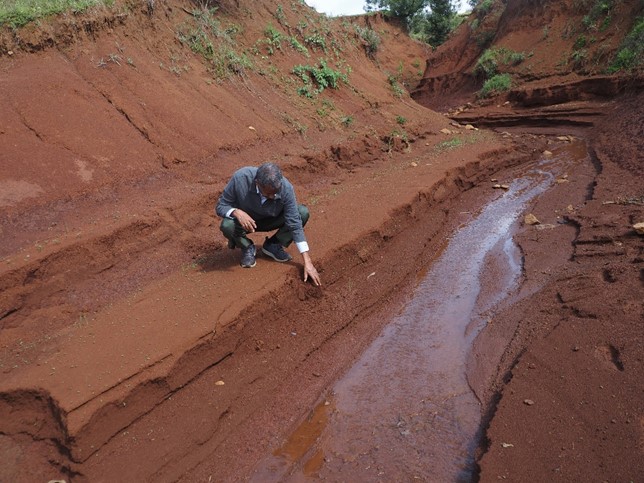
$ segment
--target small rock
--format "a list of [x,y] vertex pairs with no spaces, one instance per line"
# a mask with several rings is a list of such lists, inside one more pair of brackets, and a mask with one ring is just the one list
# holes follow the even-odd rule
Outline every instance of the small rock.
[[448,134],[446,135],[452,134],[452,131],[446,128],[442,129],[439,131],[444,134]]
[[568,205],[566,209],[567,209],[568,212],[572,212],[574,211],[574,207],[572,205]]
[[502,443],[502,447],[505,448],[514,447],[514,445],[509,443]]
[[417,167],[418,165],[418,163],[414,162],[412,162],[410,163],[411,167]]
[[558,135],[557,140],[564,141],[569,141],[569,137],[567,136],[559,136]]
[[313,374],[312,372],[313,376],[317,377],[321,377],[321,374],[317,372],[313,372]]
[[506,101],[502,104],[505,106],[509,105],[510,103],[510,101]]
[[15,53],[14,52],[10,50],[10,51],[7,52],[9,56],[11,56]]
[[523,401],[525,405],[531,406],[535,404],[533,400],[530,399],[526,399]]
[[545,150],[544,152],[543,150],[543,155],[547,157],[551,157],[553,153],[551,151]]
[[553,229],[557,227],[557,225],[553,224],[540,224],[535,226],[535,228],[538,230],[544,230]]
[[253,131],[257,131],[256,130],[253,126],[249,126],[248,129]]
[[476,129],[473,125],[469,124],[468,123],[465,127],[466,130],[474,130]]
[[216,382],[215,383],[216,386],[221,386],[225,385],[225,382],[222,380],[220,380]]
[[634,230],[636,231],[638,235],[644,235],[644,222],[640,222],[633,225]]
[[524,224],[529,225],[536,225],[540,224],[540,222],[535,215],[530,213],[530,214],[525,215],[524,220]]
[[558,184],[562,184],[570,182],[569,181],[569,180],[564,178],[560,178],[556,180],[557,185]]

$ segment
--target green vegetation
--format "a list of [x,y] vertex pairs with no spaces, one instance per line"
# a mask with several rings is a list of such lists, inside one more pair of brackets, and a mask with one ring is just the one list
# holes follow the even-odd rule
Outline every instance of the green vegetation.
[[486,81],[481,89],[478,94],[479,97],[484,98],[504,92],[510,89],[512,81],[511,76],[507,74],[499,74],[495,75]]
[[269,55],[273,55],[275,50],[281,50],[281,43],[283,39],[283,35],[271,25],[269,24],[266,28],[264,32],[265,38],[265,42],[268,47],[268,51]]
[[632,29],[624,39],[616,55],[614,60],[609,68],[609,72],[613,73],[622,70],[631,70],[640,67],[644,65],[644,16],[638,18],[635,22]]
[[387,79],[390,86],[393,92],[395,97],[400,98],[404,95],[404,90],[399,84],[400,75],[401,74],[397,75],[390,74]]
[[466,18],[457,14],[454,0],[366,0],[366,11],[380,10],[391,16],[403,21],[412,37],[430,44],[435,47],[444,42],[452,31]]
[[399,115],[396,117],[396,121],[399,125],[403,126],[402,125],[406,124],[407,120],[405,117]]
[[[209,65],[209,70],[216,79],[222,79],[234,74],[243,75],[246,69],[252,68],[252,64],[245,54],[236,52],[233,36],[239,32],[239,26],[233,25],[224,29],[214,15],[218,8],[211,8],[196,9],[191,12],[196,25],[184,25],[178,33],[178,37],[181,42],[189,46],[191,50],[201,56]],[[213,42],[213,37],[218,40],[216,48]]]
[[342,122],[343,126],[348,127],[352,125],[354,121],[354,120],[353,116],[349,116],[351,115],[341,118],[341,124]]
[[[587,15],[582,18],[582,23],[587,30],[605,30],[610,24],[611,19],[610,14],[613,7],[613,0],[595,0],[590,9]],[[601,23],[598,22],[602,19]],[[582,3],[588,3],[587,1]]]
[[309,45],[313,50],[318,49],[322,50],[325,54],[327,51],[326,38],[319,32],[316,32],[304,38],[305,43]]
[[416,13],[410,20],[410,28],[411,36],[416,39],[427,43],[435,47],[445,42],[452,31],[464,21],[465,17],[456,15],[456,9],[451,0],[428,0],[429,11],[423,10]]
[[435,150],[439,151],[444,151],[456,148],[461,146],[464,144],[462,139],[461,139],[457,137],[452,138],[452,139],[438,143],[435,147]]
[[313,98],[327,88],[338,89],[340,82],[348,82],[347,75],[339,71],[334,70],[328,66],[325,60],[321,59],[318,66],[304,65],[296,65],[291,72],[301,79],[304,85],[298,89],[298,94],[309,98]]
[[491,9],[494,2],[494,0],[482,0],[481,2],[477,4],[475,8],[476,12],[483,16],[485,16]]
[[297,51],[301,53],[307,57],[309,57],[309,52],[307,48],[297,40],[297,38],[291,36],[288,40],[292,48]]
[[490,79],[498,73],[501,65],[513,66],[519,64],[525,60],[525,54],[521,52],[516,52],[510,49],[502,47],[498,48],[492,48],[485,51],[478,60],[474,70],[475,74],[479,75],[486,79]]
[[2,0],[0,3],[0,25],[7,25],[13,28],[17,28],[39,19],[69,11],[77,13],[98,5],[112,6],[115,0]]
[[372,29],[368,27],[362,27],[356,24],[355,31],[359,39],[361,40],[366,53],[369,58],[375,58],[375,55],[378,50],[381,40],[379,35]]

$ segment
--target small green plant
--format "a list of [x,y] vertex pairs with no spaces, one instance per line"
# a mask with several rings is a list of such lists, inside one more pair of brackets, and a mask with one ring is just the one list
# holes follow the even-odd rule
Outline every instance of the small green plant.
[[546,40],[549,36],[549,25],[547,25],[543,27],[542,34],[542,39]]
[[305,43],[315,50],[315,49],[319,49],[326,53],[327,49],[326,41],[324,36],[318,32],[316,32],[304,38]]
[[245,54],[239,54],[233,50],[225,47],[220,47],[215,53],[212,60],[212,66],[211,71],[214,77],[220,79],[227,78],[233,74],[243,76],[246,70],[252,68],[252,64]]
[[398,115],[396,118],[396,122],[400,125],[402,126],[402,125],[406,124],[407,120],[407,119],[402,116]]
[[573,47],[576,50],[582,49],[582,48],[586,47],[587,43],[588,43],[586,38],[584,34],[580,35],[579,35],[574,44]]
[[369,58],[373,59],[379,48],[381,41],[380,37],[373,29],[366,27],[362,27],[356,24],[355,29],[356,33],[362,44],[366,54]]
[[573,51],[570,57],[570,61],[573,65],[574,68],[579,69],[585,65],[588,53],[586,49],[580,49]]
[[182,42],[188,45],[193,52],[202,56],[206,60],[213,60],[215,50],[210,38],[203,29],[198,28],[186,33],[180,33],[179,38]]
[[484,98],[504,92],[510,89],[512,81],[511,76],[507,74],[499,74],[495,75],[486,81],[481,89],[478,94],[480,98]]
[[305,86],[298,88],[298,94],[311,98],[322,92],[326,88],[338,89],[341,82],[348,82],[347,75],[328,66],[325,60],[321,59],[318,66],[304,65],[296,65],[291,72],[301,79]]
[[309,50],[294,37],[292,36],[288,39],[292,48],[297,51],[301,53],[306,57],[309,57]]
[[343,126],[348,127],[352,125],[354,121],[354,120],[353,116],[348,115],[350,116],[345,116],[341,118],[341,122]]
[[275,50],[281,50],[281,43],[283,39],[283,35],[274,27],[269,24],[266,28],[264,32],[265,38],[266,38],[265,42],[268,47],[268,51],[269,55],[273,55]]
[[285,27],[289,26],[285,16],[284,11],[282,5],[278,5],[278,6],[275,13],[275,17],[279,23]]
[[435,147],[434,149],[438,151],[444,151],[452,149],[459,147],[463,145],[463,140],[457,137],[452,138],[452,139],[438,143]]
[[404,90],[399,84],[399,77],[395,75],[392,74],[388,75],[387,80],[393,92],[395,97],[400,98],[404,95]]

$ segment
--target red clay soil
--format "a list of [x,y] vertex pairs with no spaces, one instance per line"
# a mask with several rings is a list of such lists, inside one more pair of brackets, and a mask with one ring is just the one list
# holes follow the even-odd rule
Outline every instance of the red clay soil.
[[[597,80],[615,88],[598,96],[575,72],[541,79],[492,102],[474,103],[472,76],[449,74],[464,90],[430,90],[425,79],[413,95],[427,106],[450,112],[451,119],[415,102],[400,86],[415,88],[430,51],[378,16],[328,20],[303,5],[264,1],[221,1],[215,18],[231,38],[218,37],[219,45],[247,54],[253,67],[235,64],[227,77],[180,41],[196,29],[200,17],[189,2],[148,2],[87,13],[3,33],[0,48],[0,451],[0,481],[229,481],[250,479],[258,462],[281,444],[325,392],[378,333],[386,313],[424,270],[458,221],[452,216],[465,192],[472,209],[494,196],[491,179],[511,179],[519,168],[575,138],[591,160],[565,176],[529,209],[542,224],[522,226],[517,238],[524,256],[522,290],[490,320],[471,352],[467,378],[484,407],[484,435],[477,456],[481,480],[640,481],[644,476],[643,315],[644,243],[632,226],[644,220],[644,101],[639,78]],[[278,162],[313,215],[306,231],[323,287],[302,283],[299,257],[284,265],[262,257],[251,270],[239,268],[239,252],[227,249],[212,208],[234,169],[267,161]],[[309,99],[297,94],[302,81],[290,73],[296,64],[315,64],[322,56],[349,81]],[[373,59],[355,27],[372,27],[383,40]],[[269,24],[283,33],[281,49],[265,40]],[[290,45],[289,37],[308,43],[309,58]],[[564,84],[568,98],[553,100]],[[535,19],[533,34],[544,29]]]

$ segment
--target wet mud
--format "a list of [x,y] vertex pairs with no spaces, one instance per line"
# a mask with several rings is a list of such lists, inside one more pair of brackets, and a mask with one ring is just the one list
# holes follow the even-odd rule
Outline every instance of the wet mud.
[[585,142],[577,141],[550,152],[523,172],[509,184],[498,188],[501,194],[473,212],[462,212],[468,218],[447,239],[437,254],[417,275],[417,282],[396,314],[370,346],[358,357],[355,363],[327,392],[328,396],[312,410],[310,415],[254,473],[253,481],[303,481],[307,476],[336,481],[343,479],[362,481],[395,480],[470,481],[476,478],[475,450],[480,444],[483,407],[468,382],[467,364],[473,341],[500,304],[519,292],[523,269],[520,251],[514,239],[528,206],[578,164],[590,162]]

